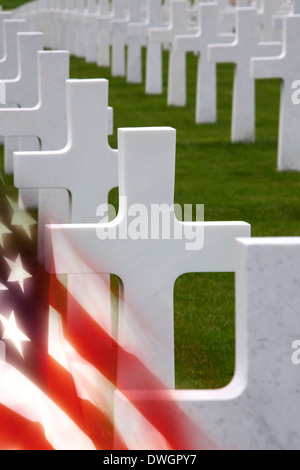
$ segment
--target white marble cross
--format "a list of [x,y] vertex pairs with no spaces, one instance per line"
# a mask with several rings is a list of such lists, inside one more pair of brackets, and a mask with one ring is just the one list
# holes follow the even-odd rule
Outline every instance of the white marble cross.
[[84,58],[85,56],[85,47],[84,32],[85,34],[84,22],[85,0],[77,0],[77,8],[74,13],[74,38],[75,42],[74,47],[74,52],[77,57]]
[[[300,134],[298,129],[300,121],[300,107],[297,100],[292,99],[298,88],[293,85],[300,79],[300,58],[297,45],[300,39],[300,14],[297,14],[288,16],[284,19],[284,24],[283,51],[281,55],[275,58],[269,57],[252,60],[252,74],[255,79],[276,78],[282,79],[283,83],[281,90],[280,115],[279,139],[278,150],[278,170],[293,170],[300,171]],[[300,7],[298,2],[299,10],[300,13]]]
[[126,0],[114,0],[113,7],[113,17],[111,21],[111,34],[112,56],[112,66],[111,70],[112,76],[125,76],[126,72],[125,59],[125,55],[126,35],[127,31],[128,15],[127,4]]
[[[159,28],[163,26],[163,14],[161,0],[148,0],[147,5],[147,18],[142,22],[129,24],[128,29],[128,37],[133,39],[137,38],[141,45],[146,44],[147,45],[146,52],[146,94],[162,94],[162,51],[160,43],[154,43],[149,41],[149,30],[152,28]],[[137,71],[136,76],[141,82],[141,65],[140,54],[136,66]]]
[[[65,51],[38,52],[39,84],[39,100],[36,106],[31,108],[9,109],[0,109],[0,134],[8,136],[35,136],[39,138],[42,150],[59,149],[65,146],[67,138],[66,105],[66,88],[65,83],[69,76],[69,53]],[[39,196],[39,232],[38,243],[39,261],[43,263],[44,257],[44,227],[49,219],[49,211],[51,214],[51,204],[57,205],[57,197],[60,196],[64,199],[61,193],[54,196],[50,191],[41,190]],[[59,206],[63,207],[63,203]]]
[[[51,243],[54,255],[54,263],[57,273],[113,273],[119,276],[124,285],[119,318],[119,332],[118,341],[122,348],[136,356],[168,387],[174,388],[174,352],[173,295],[174,283],[181,274],[189,272],[210,272],[235,271],[234,249],[236,236],[250,236],[250,226],[242,222],[215,222],[211,223],[197,222],[179,222],[175,215],[174,208],[175,157],[176,135],[175,129],[165,128],[119,129],[118,149],[119,153],[119,186],[120,202],[118,215],[111,223],[49,226],[46,230],[48,259],[46,264],[51,270],[52,258],[50,249]],[[119,357],[118,374],[125,390],[129,372]],[[77,252],[77,257],[69,256],[68,250],[69,245]],[[143,383],[140,388],[147,388],[149,384]],[[78,263],[78,256],[84,263]]]
[[25,32],[27,29],[25,20],[12,20],[8,19],[4,21],[4,57],[0,61],[0,76],[2,80],[16,78],[18,74],[18,70],[17,35],[18,32]]
[[[38,75],[37,52],[43,50],[43,33],[18,33],[18,49],[19,71],[17,78],[5,81],[6,99],[7,106],[18,107],[34,107],[38,102]],[[38,150],[39,146],[38,140],[34,137],[27,137],[27,139],[15,137],[4,137],[5,171],[8,174],[13,173],[13,164],[12,155],[15,150],[26,150],[27,148],[33,150]],[[35,208],[38,204],[38,195],[37,191],[19,191],[19,202],[22,207],[27,208]]]
[[62,47],[71,52],[72,47],[74,47],[74,39],[73,20],[75,8],[75,0],[67,0],[67,3],[66,8],[63,14],[63,18],[65,27],[65,44],[62,45]]
[[110,38],[111,34],[111,21],[113,17],[113,13],[110,8],[109,0],[100,0],[99,6],[100,10],[97,22],[97,28],[98,32],[97,39],[98,48],[97,55],[97,65],[99,66],[110,67],[110,46],[111,42]]
[[282,47],[282,43],[258,43],[256,35],[257,17],[255,8],[236,8],[237,22],[236,40],[231,44],[209,45],[209,58],[216,63],[235,63],[235,68],[233,97],[232,122],[231,136],[232,142],[253,142],[255,139],[255,83],[250,73],[251,61],[251,57],[257,57],[280,54]]
[[96,0],[88,0],[87,4],[87,8],[84,14],[84,24],[85,32],[84,36],[85,44],[85,58],[87,63],[92,63],[97,61],[97,28],[98,10],[98,6]]
[[17,33],[17,55],[19,63],[19,68],[17,76],[12,79],[5,80],[6,96],[6,103],[18,104],[21,107],[33,107],[38,101],[38,79],[37,52],[42,51],[44,47],[43,34],[38,32],[23,32],[21,33]]
[[108,143],[108,82],[104,80],[67,80],[67,107],[68,137],[67,144],[64,149],[38,152],[17,152],[14,156],[14,183],[17,188],[64,188],[70,193],[70,209],[65,212],[70,214],[65,220],[56,220],[51,223],[92,223],[98,220],[96,214],[98,206],[106,202],[111,189],[118,186],[117,155],[117,150],[111,149]]
[[129,7],[129,13],[130,17],[127,28],[127,83],[142,83],[142,53],[141,48],[147,45],[146,37],[140,34],[141,30],[135,35],[135,28],[144,25],[144,18],[142,8],[142,0],[130,0]]
[[[170,6],[170,23],[168,27],[162,28],[150,28],[150,42],[161,44],[169,44],[171,47],[169,59],[168,84],[168,105],[183,106],[185,105],[186,75],[186,55],[184,52],[176,50],[172,47],[175,36],[187,34],[193,31],[189,24],[188,8],[188,4],[186,0],[173,0]],[[198,28],[194,28],[194,33],[196,34]]]
[[209,61],[208,54],[208,47],[210,44],[221,43],[221,42],[228,43],[233,41],[234,37],[231,33],[222,35],[218,33],[219,8],[217,2],[199,3],[200,31],[195,35],[175,36],[174,47],[177,50],[186,52],[191,51],[199,55],[197,75],[196,108],[196,123],[212,123],[216,122],[217,116],[217,89],[216,66],[214,62]]

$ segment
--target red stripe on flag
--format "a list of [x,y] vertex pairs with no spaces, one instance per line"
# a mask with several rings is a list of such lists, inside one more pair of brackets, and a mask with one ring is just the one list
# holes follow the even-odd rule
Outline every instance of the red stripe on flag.
[[35,423],[23,417],[5,406],[0,404],[0,446],[1,450],[53,450],[53,448],[46,439],[43,428],[39,423]]
[[95,446],[98,450],[108,450],[112,448],[113,444],[113,424],[99,409],[89,402],[80,398],[77,393],[72,375],[51,357],[49,357],[48,372],[48,387],[47,394],[80,428],[93,442]]

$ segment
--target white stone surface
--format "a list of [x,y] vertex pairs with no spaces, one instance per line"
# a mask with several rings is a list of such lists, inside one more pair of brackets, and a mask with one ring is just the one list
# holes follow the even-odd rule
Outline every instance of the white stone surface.
[[0,11],[0,59],[4,58],[5,51],[4,48],[4,20],[11,19],[12,17],[12,13],[10,12],[4,12]]
[[260,41],[272,41],[276,40],[276,36],[274,24],[274,18],[275,14],[279,12],[283,2],[282,0],[261,0],[261,4],[257,14],[258,14],[258,18],[260,34]]
[[8,19],[4,21],[3,29],[4,27],[4,55],[0,62],[0,76],[2,80],[13,79],[17,77],[18,73],[18,56],[17,49],[18,47],[17,42],[17,33],[26,31],[26,20],[12,20]]
[[142,9],[142,0],[130,0],[129,5],[129,14],[130,16],[127,28],[127,83],[142,83],[142,52],[141,48],[147,45],[147,42],[144,37],[140,34],[135,34],[133,29],[142,25],[144,21],[144,13]]
[[74,29],[75,33],[74,37],[75,39],[75,43],[74,52],[77,57],[84,58],[85,56],[85,46],[84,33],[85,35],[84,21],[85,1],[83,0],[77,0],[77,8],[74,14]]
[[74,29],[73,22],[75,7],[75,0],[67,0],[67,3],[65,11],[63,13],[63,17],[65,33],[65,44],[62,44],[62,48],[70,51],[71,53],[74,49]]
[[[42,33],[17,33],[18,45],[18,57],[19,67],[18,76],[14,79],[4,81],[5,86],[6,94],[6,103],[11,107],[34,107],[38,102],[38,75],[37,52],[43,49],[43,37]],[[4,136],[5,172],[9,174],[13,173],[13,165],[12,156],[14,151],[28,148],[32,150],[38,150],[39,143],[36,137],[27,137],[26,142],[22,139],[13,137]],[[34,190],[28,191],[20,191],[19,196],[19,201],[23,208],[35,208],[38,204],[38,192]]]
[[100,10],[97,22],[97,31],[98,29],[97,42],[98,47],[97,54],[97,64],[100,66],[110,67],[110,55],[111,33],[111,21],[113,17],[113,13],[110,8],[110,4],[108,0],[100,0],[99,6]]
[[186,88],[186,54],[182,51],[176,50],[172,47],[175,36],[187,34],[191,32],[197,33],[197,28],[192,29],[189,24],[188,17],[188,4],[186,0],[173,0],[170,6],[170,23],[168,27],[160,28],[150,28],[150,42],[158,44],[168,44],[171,46],[169,58],[168,85],[168,97],[167,99],[168,105],[181,106],[185,106],[186,102],[186,96],[185,92]]
[[282,47],[282,43],[258,43],[256,35],[257,17],[255,8],[236,8],[237,22],[237,31],[235,40],[232,44],[228,44],[213,45],[209,46],[209,58],[216,63],[235,63],[235,70],[233,96],[232,122],[231,137],[232,142],[251,142],[255,141],[255,83],[250,73],[252,57],[273,56],[280,54]]
[[160,43],[152,43],[149,39],[149,32],[151,28],[159,28],[163,26],[163,12],[160,0],[148,0],[147,7],[147,17],[143,26],[132,30],[146,38],[147,43],[146,56],[146,82],[145,86],[147,94],[162,94],[163,90],[162,83],[162,49]]
[[232,34],[234,32],[236,25],[235,20],[235,16],[234,12],[235,10],[235,6],[231,4],[228,0],[217,0],[219,12],[218,33],[228,34]]
[[[175,149],[176,139],[175,130],[168,128],[140,129],[120,129],[118,146],[119,156],[119,186],[120,202],[118,216],[111,223],[50,226],[46,231],[47,239],[48,269],[52,266],[51,243],[57,273],[112,273],[118,275],[123,282],[124,288],[119,316],[119,343],[127,352],[137,356],[167,387],[174,388],[173,290],[176,279],[182,274],[188,272],[208,272],[235,271],[235,239],[240,236],[250,236],[250,226],[242,222],[203,223],[179,222],[174,213]],[[170,224],[171,230],[170,239],[163,239],[155,222],[139,218],[139,235],[133,234],[134,228],[130,216],[138,216],[139,210],[146,210],[150,214],[154,204],[166,204],[170,211],[162,217],[164,223]],[[131,381],[121,356],[118,362],[118,379],[124,388]],[[198,252],[187,250],[187,240],[192,234],[185,231],[196,230]],[[70,244],[78,256],[70,256],[67,249]],[[184,235],[180,240],[175,234],[184,229]],[[149,384],[141,383],[141,388],[147,388]],[[172,231],[173,224],[176,231]]]
[[84,25],[85,31],[84,35],[85,47],[85,58],[87,63],[92,63],[97,61],[97,28],[98,10],[98,6],[96,0],[87,0],[87,6],[86,10],[84,14]]
[[199,32],[195,35],[175,36],[174,47],[177,50],[187,52],[191,51],[199,55],[198,63],[197,76],[196,105],[196,123],[214,123],[217,119],[217,88],[216,63],[209,61],[208,54],[208,47],[210,44],[221,43],[221,42],[228,43],[233,41],[234,37],[232,34],[224,34],[222,35],[218,33],[219,9],[217,2],[209,2],[207,3],[200,3],[198,7],[199,20]]
[[125,52],[126,38],[128,19],[129,19],[128,15],[127,4],[126,0],[115,0],[113,4],[113,17],[111,23],[111,34],[112,56],[112,63],[111,70],[112,76],[126,76],[126,67]]
[[282,54],[275,58],[264,58],[252,60],[252,67],[253,77],[261,79],[268,78],[279,78],[283,80],[283,85],[281,89],[280,118],[278,158],[278,170],[293,170],[300,171],[300,137],[298,128],[300,120],[300,106],[293,103],[293,94],[296,90],[293,87],[293,82],[300,79],[300,59],[297,44],[300,38],[300,14],[287,16],[284,20],[284,45]]
[[24,33],[17,33],[17,55],[19,64],[18,73],[13,79],[5,80],[6,98],[6,104],[16,104],[20,107],[33,107],[38,101],[38,75],[37,52],[43,50],[43,33],[38,33],[26,32]]

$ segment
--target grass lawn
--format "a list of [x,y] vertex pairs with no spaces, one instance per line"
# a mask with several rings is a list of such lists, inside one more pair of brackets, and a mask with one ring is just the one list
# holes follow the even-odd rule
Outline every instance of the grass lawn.
[[[300,236],[300,207],[299,202],[300,174],[290,172],[280,173],[276,171],[279,109],[280,81],[275,80],[256,81],[257,116],[257,138],[255,144],[230,144],[230,133],[233,74],[233,65],[218,66],[218,122],[214,125],[195,125],[195,112],[196,57],[188,53],[187,62],[188,103],[184,108],[166,107],[167,56],[165,52],[164,57],[164,94],[160,96],[146,96],[143,85],[128,85],[125,78],[115,78],[110,76],[110,69],[100,68],[81,59],[71,57],[71,78],[109,78],[110,97],[108,102],[114,109],[115,134],[110,139],[111,146],[117,147],[116,129],[122,127],[172,126],[177,130],[177,146],[175,202],[182,204],[205,203],[205,221],[244,220],[252,225],[252,236]],[[187,274],[178,279],[175,288],[176,386],[180,388],[216,388],[224,386],[231,380],[234,370],[234,315],[235,309],[234,274]],[[11,8],[21,1],[2,1],[4,7]],[[117,191],[113,191],[109,199],[117,204]]]

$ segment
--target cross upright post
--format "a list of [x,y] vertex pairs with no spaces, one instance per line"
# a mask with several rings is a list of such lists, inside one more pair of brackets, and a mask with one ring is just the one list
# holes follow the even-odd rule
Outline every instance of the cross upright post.
[[97,26],[98,10],[98,6],[96,0],[89,0],[87,4],[87,8],[84,17],[84,21],[85,33],[84,37],[85,43],[85,57],[87,63],[91,63],[96,62],[97,58]]
[[146,46],[147,44],[144,36],[140,34],[134,34],[134,28],[138,28],[143,25],[142,6],[141,0],[131,0],[129,5],[130,9],[129,11],[130,17],[129,22],[127,28],[127,42],[128,46],[127,51],[127,83],[142,83],[142,63],[141,50],[142,46]]
[[97,21],[97,43],[98,47],[97,54],[97,62],[98,66],[110,67],[110,47],[111,41],[110,39],[112,26],[111,21],[113,17],[113,14],[111,10],[109,0],[100,0],[99,7],[99,13]]
[[5,53],[4,48],[4,20],[11,19],[12,17],[12,13],[10,12],[6,12],[0,11],[0,59],[2,59],[3,58]]
[[125,37],[127,28],[128,13],[126,0],[115,0],[113,4],[113,16],[111,24],[111,31],[112,39],[111,37],[112,47],[112,76],[125,76],[126,72],[125,61],[125,47],[126,41]]

